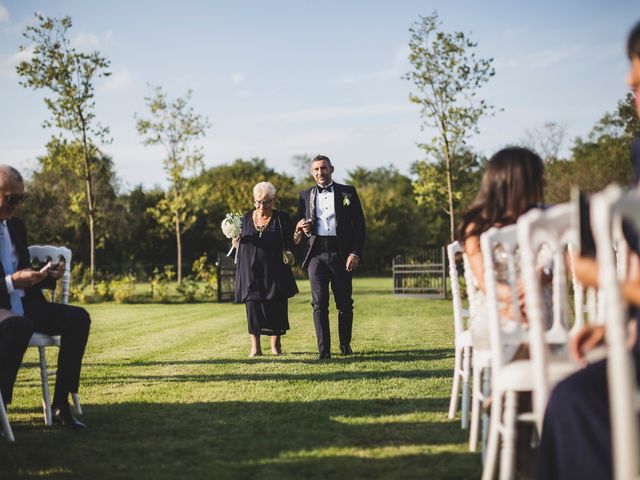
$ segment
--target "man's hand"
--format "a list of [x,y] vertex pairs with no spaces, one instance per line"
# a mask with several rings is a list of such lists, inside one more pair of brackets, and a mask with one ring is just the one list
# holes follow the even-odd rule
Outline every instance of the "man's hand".
[[65,272],[65,268],[66,264],[64,261],[60,261],[50,268],[48,271],[49,276],[57,280],[61,278]]
[[604,342],[605,334],[605,327],[601,325],[596,326],[583,326],[574,337],[570,343],[570,351],[572,356],[582,365],[586,365],[586,354],[591,350],[600,345]]
[[574,269],[576,277],[581,284],[585,287],[598,287],[598,266],[595,259],[584,257],[575,258]]
[[346,264],[346,271],[350,272],[354,270],[358,267],[359,262],[359,258],[357,255],[351,254],[350,254],[347,259]]
[[311,222],[309,220],[305,219],[301,219],[296,225],[296,231],[300,231],[303,232],[306,236],[310,236],[311,234],[311,225],[310,227]]
[[14,288],[19,289],[27,289],[39,283],[43,280],[48,276],[48,270],[43,272],[38,271],[31,269],[23,269],[25,270],[20,270],[11,275],[11,278]]

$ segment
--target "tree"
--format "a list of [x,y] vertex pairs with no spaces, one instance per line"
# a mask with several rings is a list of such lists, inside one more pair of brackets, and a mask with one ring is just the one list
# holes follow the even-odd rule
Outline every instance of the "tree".
[[[454,157],[464,158],[460,154],[470,136],[478,132],[478,122],[481,117],[492,114],[493,108],[483,100],[475,99],[477,92],[495,73],[492,65],[493,59],[478,59],[473,51],[478,45],[462,32],[448,33],[441,31],[437,11],[430,16],[422,17],[410,28],[411,37],[409,43],[410,50],[409,59],[414,69],[402,77],[416,85],[417,93],[410,95],[410,101],[421,106],[422,129],[432,129],[436,132],[429,142],[418,144],[427,154],[427,160],[418,163],[430,163],[441,166],[438,170],[417,168],[418,175],[430,175],[437,172],[443,177],[437,182],[431,182],[430,178],[421,177],[423,187],[432,184],[434,189],[443,190],[442,181],[446,182],[446,202],[443,207],[449,218],[451,241],[455,232],[455,201],[457,186],[454,180],[456,168],[464,169],[466,165],[454,166],[453,161]],[[417,200],[423,203],[429,196],[418,193]]]
[[547,163],[559,159],[559,154],[566,135],[566,126],[555,122],[545,122],[544,124],[527,129],[523,139],[522,144],[533,150],[540,155],[544,162]]
[[[97,204],[94,186],[94,177],[96,150],[95,141],[107,144],[109,131],[95,121],[94,79],[108,76],[109,61],[96,51],[89,53],[79,52],[71,46],[67,31],[72,27],[72,20],[68,16],[61,19],[47,17],[36,13],[37,25],[27,27],[23,35],[34,44],[32,59],[19,62],[17,72],[22,79],[19,83],[26,88],[43,89],[48,90],[52,96],[45,98],[45,103],[51,114],[51,118],[43,123],[44,128],[55,127],[69,134],[82,147],[77,154],[56,157],[68,171],[80,176],[84,179],[86,194],[86,207],[84,212],[87,216],[90,240],[90,269],[92,286],[94,280],[95,258],[95,224]],[[24,51],[29,47],[21,46],[19,50]]]
[[151,95],[144,98],[151,114],[149,119],[140,118],[136,115],[138,133],[146,138],[142,141],[146,145],[161,145],[165,148],[166,156],[162,161],[170,186],[165,196],[151,212],[162,226],[175,233],[177,253],[177,282],[182,283],[182,236],[196,221],[199,208],[199,200],[204,190],[194,188],[194,184],[188,181],[186,174],[203,168],[203,154],[201,148],[193,144],[195,140],[204,137],[206,129],[210,126],[207,118],[195,113],[189,105],[192,95],[191,89],[184,97],[179,97],[172,102],[167,102],[167,97],[161,87],[156,87]]

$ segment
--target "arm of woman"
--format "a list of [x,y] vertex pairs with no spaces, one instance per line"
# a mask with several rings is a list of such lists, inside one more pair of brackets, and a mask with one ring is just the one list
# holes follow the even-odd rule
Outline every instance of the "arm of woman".
[[295,240],[294,229],[291,219],[288,214],[284,212],[280,212],[280,216],[284,243],[283,247],[288,250],[293,250],[296,244]]

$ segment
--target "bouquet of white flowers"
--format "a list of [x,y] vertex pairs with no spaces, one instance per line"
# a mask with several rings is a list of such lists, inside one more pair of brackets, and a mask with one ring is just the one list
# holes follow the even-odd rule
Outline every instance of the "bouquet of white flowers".
[[[221,224],[221,228],[224,235],[229,239],[235,239],[239,238],[241,234],[242,224],[242,215],[238,213],[227,213]],[[234,248],[233,244],[227,255],[229,257]],[[236,261],[237,259],[237,248],[236,250]]]

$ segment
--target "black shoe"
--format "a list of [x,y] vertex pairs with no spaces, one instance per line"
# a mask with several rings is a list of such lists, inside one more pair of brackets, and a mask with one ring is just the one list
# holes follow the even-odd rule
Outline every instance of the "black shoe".
[[321,352],[317,358],[317,360],[326,360],[331,359],[331,354],[328,352],[323,352],[322,354]]
[[340,350],[343,356],[344,355],[352,355],[353,353],[353,352],[349,344],[343,344],[345,345],[340,345]]
[[53,425],[60,425],[72,429],[77,430],[86,429],[87,425],[79,421],[72,413],[69,405],[61,407],[54,407],[52,412],[53,416]]

